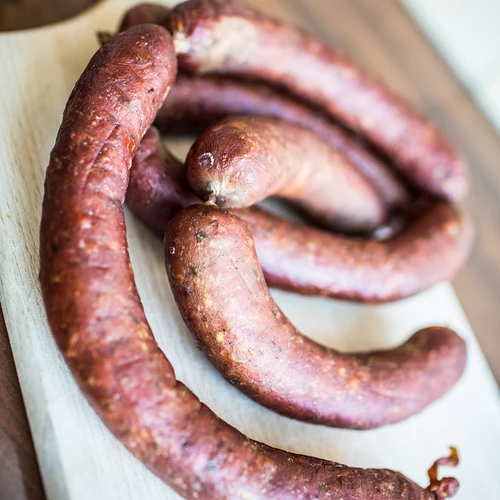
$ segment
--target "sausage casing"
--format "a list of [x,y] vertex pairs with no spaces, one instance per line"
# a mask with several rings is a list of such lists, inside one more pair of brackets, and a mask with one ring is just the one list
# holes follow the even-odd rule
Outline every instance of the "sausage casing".
[[455,479],[440,480],[423,489],[396,471],[352,468],[324,460],[288,453],[251,440],[221,420],[176,379],[172,367],[154,340],[136,288],[128,252],[122,205],[125,195],[131,158],[175,77],[176,63],[171,39],[161,27],[142,24],[117,36],[103,46],[92,59],[77,83],[69,99],[47,170],[40,237],[40,280],[49,323],[58,344],[83,392],[108,427],[135,456],[186,499],[229,500],[246,498],[283,500],[344,497],[354,492],[359,499],[390,500],[403,497],[412,500],[437,500],[439,492],[458,485]]
[[211,126],[196,139],[186,158],[186,175],[189,185],[197,195],[206,200],[212,197],[217,204],[225,208],[242,208],[250,206],[272,195],[280,196],[296,204],[325,226],[348,232],[369,232],[381,224],[387,216],[386,207],[374,188],[346,159],[308,129],[276,118],[257,116],[231,116]]
[[259,403],[289,417],[325,425],[358,429],[369,429],[400,421],[417,413],[447,392],[463,373],[466,359],[465,343],[455,332],[443,327],[429,327],[414,334],[405,344],[391,350],[351,354],[341,353],[317,344],[297,331],[271,297],[258,262],[251,231],[240,218],[215,206],[193,205],[178,213],[171,221],[165,234],[165,260],[171,288],[184,320],[211,362],[230,382]]

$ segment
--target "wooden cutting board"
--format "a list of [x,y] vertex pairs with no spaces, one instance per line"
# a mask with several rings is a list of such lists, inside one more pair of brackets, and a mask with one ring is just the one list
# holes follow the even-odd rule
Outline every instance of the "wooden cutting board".
[[[45,170],[66,100],[78,76],[97,47],[95,30],[114,30],[121,14],[133,0],[108,0],[70,21],[45,28],[0,35],[0,59],[4,68],[0,112],[0,296],[48,499],[53,500],[171,499],[180,498],[141,465],[109,434],[81,395],[55,345],[47,325],[38,282],[38,236]],[[442,284],[425,293],[400,303],[371,307],[275,292],[275,299],[298,327],[319,342],[344,350],[382,348],[401,343],[416,329],[432,324],[452,325],[468,341],[469,361],[465,376],[447,396],[413,419],[390,427],[364,432],[331,429],[300,423],[274,414],[249,400],[223,380],[198,350],[178,314],[164,271],[161,243],[132,217],[127,215],[130,251],[140,293],[157,339],[176,370],[177,376],[219,415],[251,437],[282,448],[363,467],[387,467],[397,469],[424,485],[427,481],[425,471],[434,459],[447,453],[449,444],[459,447],[463,464],[453,472],[463,485],[456,499],[498,499],[500,480],[497,452],[500,448],[500,404],[497,388],[450,284]]]

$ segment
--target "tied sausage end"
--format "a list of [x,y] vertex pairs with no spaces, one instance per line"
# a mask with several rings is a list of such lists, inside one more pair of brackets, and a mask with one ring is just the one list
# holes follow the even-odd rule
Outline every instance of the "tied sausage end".
[[458,491],[459,487],[459,483],[454,477],[446,477],[438,480],[438,469],[442,466],[447,466],[456,467],[459,463],[459,459],[458,450],[454,447],[450,447],[450,455],[439,459],[432,465],[428,472],[430,484],[427,490],[434,495],[436,500],[443,500],[454,496]]

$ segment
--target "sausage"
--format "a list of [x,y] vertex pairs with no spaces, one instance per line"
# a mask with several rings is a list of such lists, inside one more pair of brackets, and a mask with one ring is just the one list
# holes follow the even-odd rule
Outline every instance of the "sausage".
[[239,2],[232,0],[190,0],[176,6],[167,18],[165,25],[172,32],[180,67],[193,73],[230,75],[258,79],[281,87],[291,93],[322,108],[336,119],[364,137],[393,160],[406,178],[425,191],[453,200],[459,200],[468,188],[464,163],[454,148],[435,127],[390,90],[346,58],[308,34],[266,16]]
[[[467,258],[472,243],[472,229],[469,219],[459,209],[443,201],[436,201],[427,206],[422,206],[415,217],[404,229],[388,240],[380,241],[331,233],[286,220],[256,207],[232,211],[247,223],[252,232],[260,264],[268,285],[307,295],[320,295],[365,302],[383,302],[404,298],[426,289],[438,282],[451,279]],[[183,176],[182,165],[169,153],[163,150],[158,132],[153,127],[147,134],[133,161],[126,203],[140,220],[162,237],[169,221],[179,210],[201,201],[189,189]]]
[[119,29],[120,32],[124,31],[133,26],[146,23],[152,23],[161,25],[166,19],[170,12],[170,9],[160,4],[146,3],[141,3],[129,9],[124,16],[121,22]]
[[403,183],[392,173],[391,169],[366,148],[360,140],[349,134],[319,111],[310,109],[293,98],[262,84],[217,76],[195,77],[181,74],[157,116],[155,123],[162,132],[188,133],[199,132],[223,118],[233,115],[257,115],[277,117],[310,129],[333,148],[345,156],[348,161],[371,183],[387,207],[392,208],[402,207],[409,202],[409,194]]
[[276,118],[257,116],[231,116],[210,127],[196,139],[186,158],[186,177],[190,186],[197,195],[206,200],[212,197],[217,204],[225,208],[241,208],[250,206],[272,195],[277,195],[293,202],[325,226],[346,232],[369,232],[383,222],[387,215],[386,208],[374,189],[367,181],[347,160],[309,130],[294,124]]
[[56,340],[83,392],[108,427],[137,458],[186,499],[301,499],[350,497],[359,499],[388,500],[399,498],[434,500],[451,496],[459,485],[453,477],[434,481],[424,490],[397,471],[351,468],[321,459],[288,453],[251,440],[221,420],[181,383],[177,381],[172,367],[155,342],[137,291],[128,253],[122,203],[125,195],[131,158],[175,77],[176,65],[172,41],[160,26],[140,25],[117,36],[102,47],[92,59],[74,88],[65,110],[46,176],[40,239],[40,279],[48,320]]
[[178,211],[192,204],[200,203],[200,199],[190,191],[183,174],[183,166],[166,148],[162,147],[160,135],[155,127],[151,127],[145,135],[133,159],[130,174],[130,178],[126,196],[126,202],[128,206],[137,217],[162,238],[167,224]]
[[416,294],[439,282],[451,279],[467,259],[472,244],[472,228],[468,218],[455,207],[442,200],[435,202],[422,211],[416,219],[393,237],[383,241],[333,234],[310,227],[288,221],[274,215],[265,213],[254,208],[248,209],[243,218],[254,235],[260,263],[265,272],[267,283],[272,286],[308,295],[321,295],[371,303],[393,301]]
[[[142,3],[131,8],[126,12],[120,24],[119,31],[120,32],[124,31],[133,26],[146,23],[152,23],[162,25],[165,21],[171,10],[162,5],[149,3]],[[112,33],[104,31],[99,31],[97,34],[98,41],[102,45],[108,42],[114,36]]]
[[165,258],[170,285],[184,321],[209,359],[225,378],[255,401],[285,416],[313,423],[353,429],[370,429],[401,421],[419,412],[447,392],[461,376],[466,362],[465,342],[452,330],[442,327],[431,327],[418,331],[402,346],[386,351],[345,354],[324,347],[302,335],[290,322],[271,297],[258,261],[251,230],[240,218],[213,205],[194,205],[180,211],[171,221],[165,234]]

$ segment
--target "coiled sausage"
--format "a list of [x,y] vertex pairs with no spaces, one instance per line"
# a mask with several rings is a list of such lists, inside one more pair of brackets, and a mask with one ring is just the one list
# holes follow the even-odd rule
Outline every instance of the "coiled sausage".
[[451,496],[459,485],[452,477],[433,481],[427,489],[423,489],[399,473],[387,470],[366,470],[351,468],[324,460],[287,453],[250,440],[220,419],[204,405],[182,384],[177,381],[172,367],[155,342],[138,295],[128,253],[122,205],[127,185],[131,158],[175,78],[176,64],[171,38],[161,27],[141,24],[112,39],[97,52],[78,81],[68,101],[47,171],[40,238],[40,280],[49,323],[60,349],[85,395],[108,427],[134,455],[186,499],[291,499],[338,498],[354,494],[360,499],[390,500],[403,497],[413,500],[434,500]]

